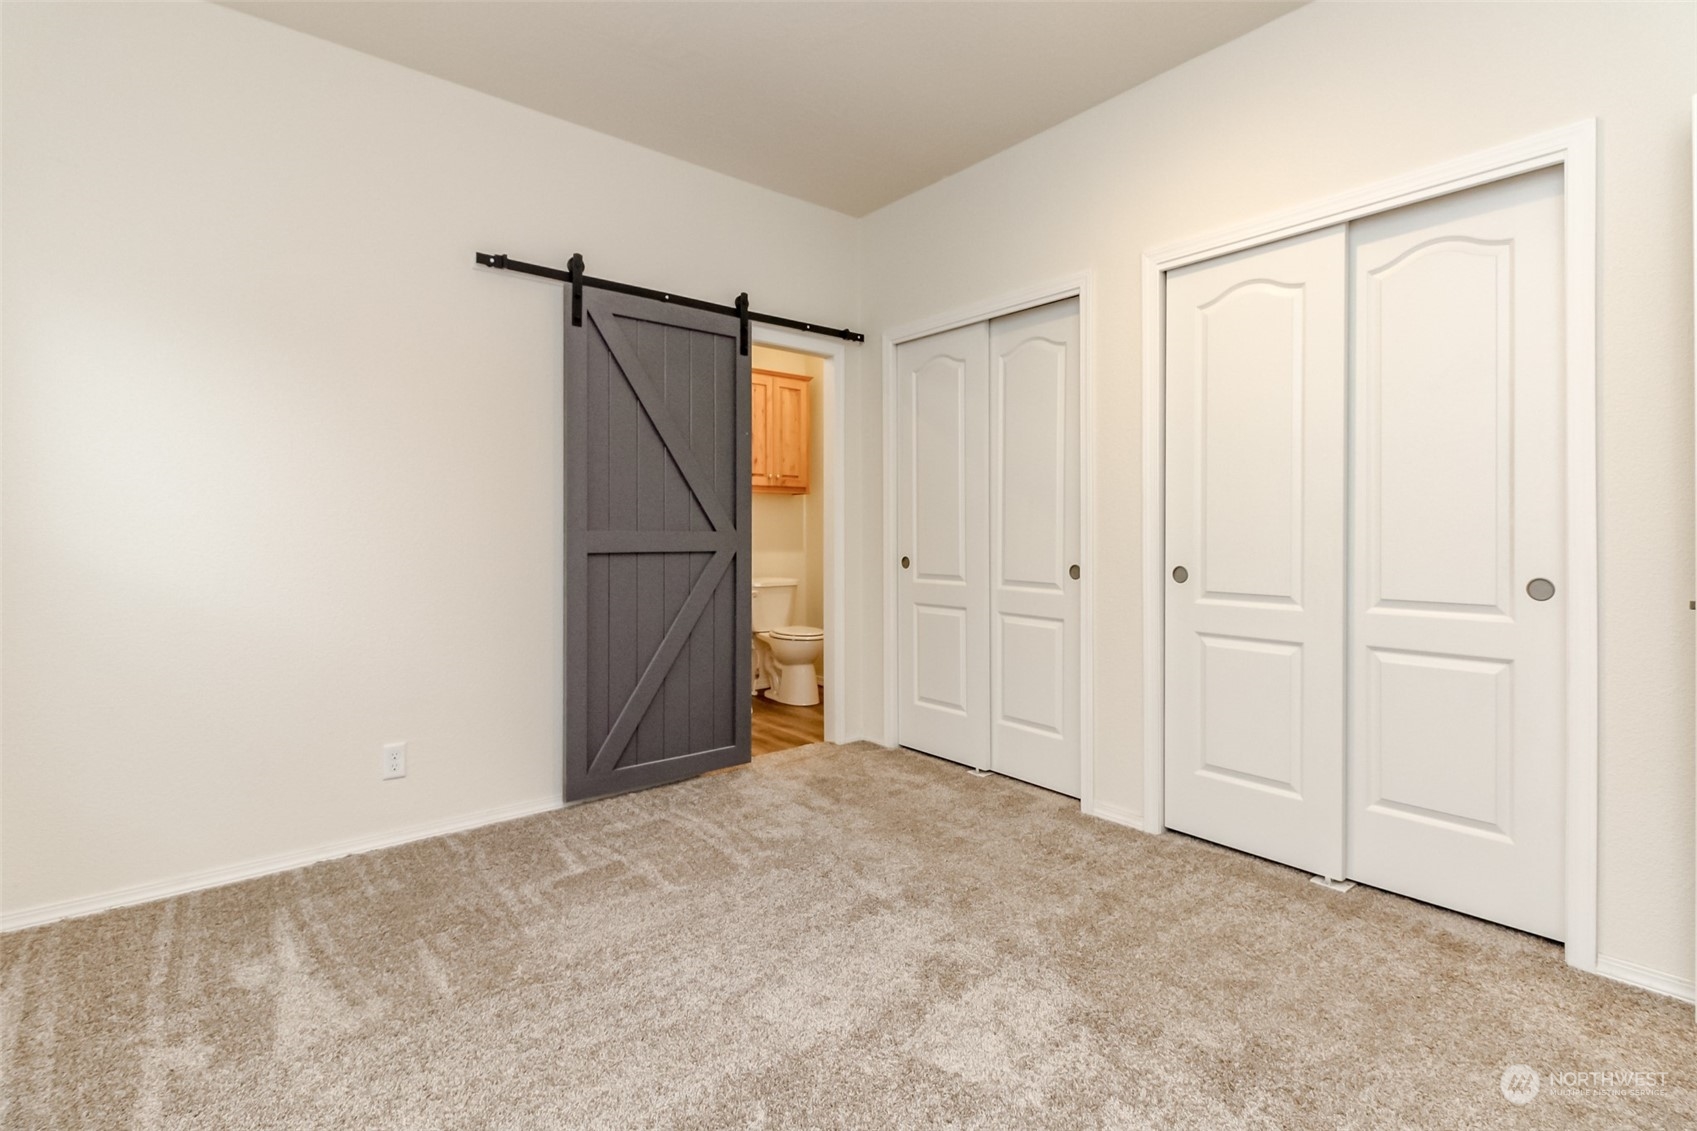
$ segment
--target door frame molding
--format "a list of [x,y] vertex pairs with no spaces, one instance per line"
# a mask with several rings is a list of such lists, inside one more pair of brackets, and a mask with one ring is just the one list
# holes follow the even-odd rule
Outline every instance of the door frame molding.
[[812,484],[808,493],[820,496],[824,510],[822,561],[824,664],[830,678],[824,698],[823,738],[826,743],[846,742],[844,691],[852,685],[846,675],[845,646],[848,629],[843,600],[843,579],[846,575],[845,546],[843,422],[845,418],[846,384],[845,377],[846,343],[756,322],[750,322],[751,343],[820,358],[825,363],[817,399],[821,414],[820,430],[824,484]]
[[1079,459],[1080,463],[1080,560],[1083,570],[1080,598],[1079,672],[1080,806],[1083,813],[1094,814],[1094,611],[1095,603],[1094,512],[1095,498],[1092,423],[1094,416],[1095,335],[1094,330],[1094,271],[1084,270],[975,302],[885,330],[882,336],[883,546],[883,739],[885,746],[898,746],[898,636],[897,613],[898,571],[894,552],[899,540],[896,491],[897,457],[895,402],[895,351],[902,343],[1066,299],[1079,299],[1080,333]]
[[1585,120],[1219,231],[1148,250],[1142,255],[1143,507],[1143,828],[1150,833],[1164,832],[1165,497],[1165,273],[1183,266],[1545,168],[1561,166],[1564,174],[1564,298],[1566,381],[1566,577],[1570,596],[1565,684],[1567,715],[1565,854],[1566,961],[1587,972],[1597,968],[1599,693],[1597,413],[1596,409],[1597,237],[1596,119]]

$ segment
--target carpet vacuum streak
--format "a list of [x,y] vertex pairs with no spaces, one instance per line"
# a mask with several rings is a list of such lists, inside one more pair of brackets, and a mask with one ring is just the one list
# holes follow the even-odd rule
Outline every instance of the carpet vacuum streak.
[[[911,753],[822,743],[691,781],[0,938],[0,1123],[9,1128],[988,1128],[1687,1127],[1697,1125],[1697,1051],[1691,1006],[1569,970],[1554,944],[1367,888],[1332,894],[1292,870],[1177,835],[1152,837],[1081,815],[1071,799]],[[1648,1087],[1563,1086],[1563,1074],[1624,1069],[1665,1074]],[[1523,1106],[1505,1100],[1501,1076],[1516,1063],[1536,1069],[1544,1087]]]

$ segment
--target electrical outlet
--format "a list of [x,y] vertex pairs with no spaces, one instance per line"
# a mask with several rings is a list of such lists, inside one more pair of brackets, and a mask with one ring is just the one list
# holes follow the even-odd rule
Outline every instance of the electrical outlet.
[[380,772],[382,779],[387,780],[405,777],[407,772],[406,764],[407,746],[406,742],[394,742],[383,745]]

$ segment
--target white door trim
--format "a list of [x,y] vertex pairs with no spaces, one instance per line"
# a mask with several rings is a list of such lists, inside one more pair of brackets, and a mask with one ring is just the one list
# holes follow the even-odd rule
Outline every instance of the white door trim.
[[1143,586],[1144,830],[1164,832],[1164,629],[1165,527],[1164,374],[1165,272],[1185,265],[1547,167],[1564,169],[1564,218],[1567,448],[1567,576],[1571,579],[1567,661],[1566,952],[1568,964],[1584,970],[1597,969],[1598,752],[1599,717],[1598,638],[1596,346],[1596,121],[1590,119],[1208,235],[1149,250],[1142,258],[1143,424]]
[[1083,813],[1093,813],[1095,729],[1093,707],[1095,559],[1093,529],[1095,495],[1092,432],[1095,360],[1093,272],[1084,271],[1011,292],[886,330],[882,337],[884,617],[883,742],[890,746],[898,745],[897,628],[897,567],[894,547],[898,545],[896,480],[895,349],[901,343],[1068,298],[1078,297],[1080,312],[1080,558],[1083,570],[1080,598],[1080,806]]
[[819,492],[825,509],[823,563],[824,661],[831,680],[824,696],[824,741],[834,743],[847,741],[843,722],[848,706],[843,698],[855,684],[847,675],[844,653],[848,629],[843,602],[843,579],[846,575],[845,547],[843,423],[845,419],[845,382],[846,343],[751,321],[750,334],[752,343],[822,358],[825,363],[819,402],[823,415],[820,432],[823,444],[823,485]]

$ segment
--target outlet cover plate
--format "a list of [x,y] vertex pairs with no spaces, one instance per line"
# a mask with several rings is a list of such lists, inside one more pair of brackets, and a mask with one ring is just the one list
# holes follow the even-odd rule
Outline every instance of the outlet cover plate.
[[380,766],[381,779],[387,780],[406,777],[407,744],[403,742],[392,742],[383,745]]

